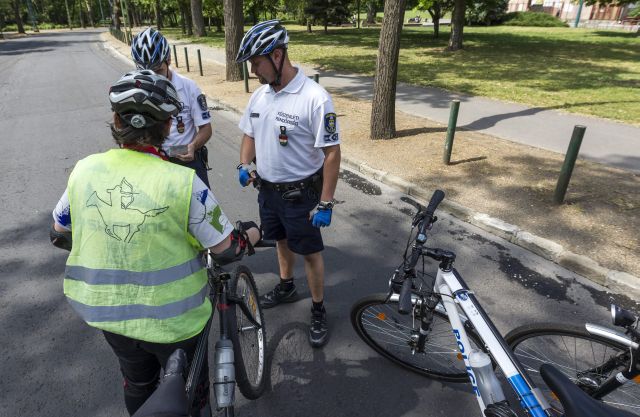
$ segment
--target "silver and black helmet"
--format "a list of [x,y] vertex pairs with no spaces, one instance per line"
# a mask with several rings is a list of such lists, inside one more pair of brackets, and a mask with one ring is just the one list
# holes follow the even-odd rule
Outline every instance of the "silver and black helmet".
[[251,28],[244,36],[241,42],[238,54],[237,53],[236,62],[241,63],[246,61],[255,56],[269,54],[278,48],[287,48],[289,40],[288,33],[278,20],[268,20],[270,21],[261,22]]
[[132,40],[131,47],[131,54],[134,61],[139,69],[157,69],[164,62],[169,60],[170,56],[170,50],[168,42],[160,32],[150,27],[135,36]]
[[168,79],[149,70],[136,70],[126,74],[117,81],[109,90],[109,98],[112,108],[126,123],[135,128],[144,128],[152,126],[158,122],[162,122],[179,113],[183,106],[179,99],[177,92],[174,86]]

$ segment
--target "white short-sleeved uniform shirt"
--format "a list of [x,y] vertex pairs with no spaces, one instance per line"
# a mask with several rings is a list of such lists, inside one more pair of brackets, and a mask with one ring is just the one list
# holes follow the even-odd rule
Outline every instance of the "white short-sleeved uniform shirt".
[[196,127],[204,125],[211,122],[211,116],[207,104],[205,96],[193,80],[183,77],[179,73],[172,69],[172,77],[171,81],[175,87],[181,102],[183,103],[183,109],[177,116],[173,118],[171,127],[170,134],[163,144],[163,150],[167,151],[168,147],[178,145],[186,145],[192,142],[197,132]]
[[[188,229],[191,235],[205,248],[214,246],[223,241],[233,230],[233,226],[229,221],[219,205],[214,195],[208,187],[204,184],[200,178],[194,175],[193,179],[192,188],[191,202],[189,210],[189,220]],[[53,212],[53,217],[56,224],[71,232],[72,225],[71,223],[70,206],[67,189],[58,202]]]
[[276,93],[270,85],[263,85],[253,93],[239,124],[240,129],[255,140],[257,169],[259,176],[268,181],[278,183],[295,181],[310,177],[322,167],[324,160],[323,147],[338,145],[340,141],[337,119],[330,95],[324,88],[306,76],[301,69],[297,67],[297,74],[283,89]]

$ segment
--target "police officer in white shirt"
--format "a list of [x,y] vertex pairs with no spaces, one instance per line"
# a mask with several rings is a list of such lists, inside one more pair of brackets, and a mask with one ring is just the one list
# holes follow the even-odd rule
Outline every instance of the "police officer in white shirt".
[[209,187],[207,172],[207,149],[205,145],[212,135],[211,118],[205,97],[194,81],[182,76],[174,70],[170,69],[171,59],[169,44],[160,32],[149,27],[135,36],[132,41],[131,48],[132,57],[138,68],[150,70],[169,79],[174,85],[183,104],[183,108],[173,120],[170,133],[163,145],[163,150],[169,157],[170,161],[194,169],[199,178]]
[[305,76],[302,70],[292,65],[287,55],[288,33],[277,19],[257,24],[244,35],[236,62],[250,61],[251,70],[263,85],[253,93],[239,125],[244,134],[241,147],[239,170],[239,181],[243,187],[256,180],[260,190],[258,198],[261,221],[265,238],[276,240],[280,274],[280,281],[273,290],[262,296],[260,301],[263,308],[270,308],[279,304],[297,301],[297,295],[293,280],[295,254],[302,255],[312,298],[311,323],[309,334],[310,344],[315,347],[323,346],[329,340],[326,313],[323,303],[324,295],[324,264],[322,255],[323,245],[320,228],[330,226],[340,162],[340,143],[337,120],[330,95],[319,85]]

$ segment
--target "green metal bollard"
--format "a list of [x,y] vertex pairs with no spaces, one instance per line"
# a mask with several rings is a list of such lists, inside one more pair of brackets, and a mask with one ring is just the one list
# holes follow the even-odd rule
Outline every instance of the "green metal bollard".
[[249,86],[248,82],[249,78],[248,69],[246,61],[242,63],[243,67],[243,75],[245,90],[246,93],[249,93]]
[[203,76],[203,72],[201,58],[201,54],[200,49],[197,49],[197,53],[198,61],[200,76]]
[[553,197],[554,203],[559,204],[563,203],[568,185],[570,181],[572,173],[580,148],[586,129],[586,127],[582,125],[576,125],[574,128],[570,143],[564,161]]
[[186,66],[187,72],[190,72],[190,70],[188,58],[187,47],[184,47],[185,59]]
[[315,82],[319,84],[319,73],[315,73],[317,74],[314,74],[313,78]]
[[449,165],[450,163],[451,156],[457,121],[460,103],[460,100],[452,100],[450,107],[450,114],[448,126],[447,131],[447,135],[445,143],[445,147],[443,157],[443,161],[445,165]]
[[178,62],[178,57],[176,51],[176,47],[177,46],[173,45],[173,56],[175,59],[175,67],[177,68],[179,67]]

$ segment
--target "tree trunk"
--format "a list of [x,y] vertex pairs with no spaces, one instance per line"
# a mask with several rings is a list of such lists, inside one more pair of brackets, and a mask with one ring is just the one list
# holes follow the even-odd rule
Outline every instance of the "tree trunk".
[[449,41],[448,47],[447,49],[451,51],[455,51],[459,50],[463,48],[463,34],[465,11],[466,3],[465,5],[465,0],[455,0],[455,4],[452,19],[452,28]]
[[162,16],[161,5],[160,0],[155,0],[155,14],[156,26],[158,30],[161,30],[163,26]]
[[372,104],[371,123],[371,139],[389,139],[395,137],[395,109],[396,87],[400,41],[406,0],[398,0],[394,1],[385,1],[384,16],[380,37]]
[[367,2],[367,16],[366,20],[367,24],[374,24],[375,22],[376,13],[377,11],[374,3],[373,2],[369,2],[368,4]]
[[243,77],[241,64],[237,64],[235,61],[243,35],[243,0],[224,0],[225,41],[226,65],[226,81],[240,81]]
[[195,37],[202,37],[206,36],[206,32],[205,27],[203,13],[202,0],[191,0],[191,8],[192,20],[194,28],[194,33]]
[[[120,5],[119,1],[115,0],[113,4],[113,14],[112,18],[113,22],[113,25],[117,31],[121,31],[120,12]],[[68,8],[67,11],[68,13]]]
[[311,20],[310,18],[307,18],[307,26],[306,24],[307,28],[307,32],[309,33],[312,33],[312,29]]
[[82,28],[86,28],[86,22],[85,24],[84,14],[85,14],[82,7],[82,2],[80,1],[78,5],[78,9],[79,13],[80,24]]
[[131,21],[130,8],[129,0],[120,0],[122,17],[124,18],[125,31],[127,26],[130,28],[132,27]]
[[87,11],[87,15],[89,23],[90,26],[94,27],[96,26],[94,21],[93,18],[93,14],[91,6],[91,2],[89,0],[85,0],[85,3]]
[[187,33],[186,28],[186,19],[184,7],[183,7],[181,2],[180,1],[179,5],[181,20],[181,29],[183,34],[185,34]]
[[19,0],[13,0],[12,3],[14,13],[14,17],[16,21],[17,28],[19,33],[26,34],[20,12],[20,4]]
[[217,16],[215,20],[216,20],[216,32],[222,32],[222,17],[218,16]]
[[328,34],[328,19],[325,18],[324,21],[324,31],[325,35]]
[[130,27],[136,26],[140,26],[140,20],[138,10],[137,10],[135,2],[128,0],[127,1],[127,7],[128,15],[131,20],[130,23]]
[[434,38],[439,38],[439,29],[441,14],[442,10],[440,5],[438,2],[434,2],[432,8],[429,8],[428,11],[432,19],[434,26]]

